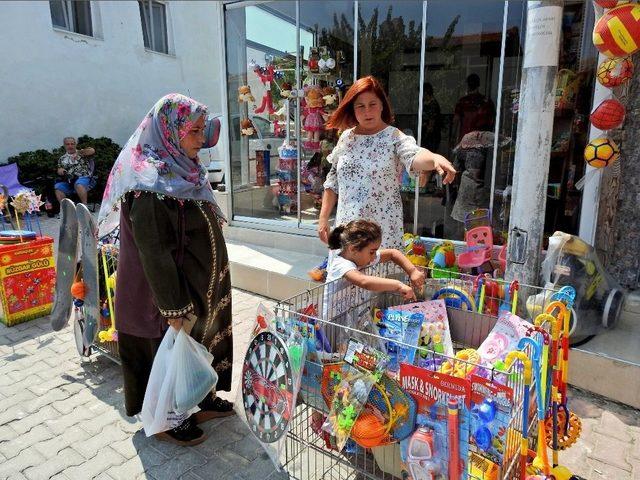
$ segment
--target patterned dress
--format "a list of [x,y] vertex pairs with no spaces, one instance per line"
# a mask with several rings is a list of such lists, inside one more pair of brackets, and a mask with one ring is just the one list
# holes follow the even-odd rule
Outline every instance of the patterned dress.
[[373,135],[356,134],[352,128],[343,132],[335,148],[326,159],[333,165],[324,184],[325,189],[332,189],[338,196],[336,225],[359,219],[373,220],[381,226],[383,235],[381,248],[402,248],[403,216],[400,192],[400,177],[403,168],[411,173],[412,162],[420,148],[413,137],[406,135],[392,125]]

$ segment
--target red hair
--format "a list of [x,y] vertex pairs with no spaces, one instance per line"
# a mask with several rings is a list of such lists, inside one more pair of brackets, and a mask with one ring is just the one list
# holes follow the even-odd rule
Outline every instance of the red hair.
[[384,123],[391,124],[394,120],[394,118],[388,98],[378,80],[372,76],[367,76],[357,80],[349,89],[341,103],[331,116],[326,124],[326,128],[342,130],[356,126],[357,122],[354,111],[354,103],[358,96],[366,92],[372,92],[380,99],[383,109],[381,117]]

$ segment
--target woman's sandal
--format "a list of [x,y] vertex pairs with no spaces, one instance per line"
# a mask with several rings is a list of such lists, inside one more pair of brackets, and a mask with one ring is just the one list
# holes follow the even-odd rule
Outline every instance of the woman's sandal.
[[198,406],[202,409],[194,414],[195,421],[200,424],[212,419],[226,417],[236,414],[233,408],[233,403],[227,401],[219,397],[214,397],[210,392]]

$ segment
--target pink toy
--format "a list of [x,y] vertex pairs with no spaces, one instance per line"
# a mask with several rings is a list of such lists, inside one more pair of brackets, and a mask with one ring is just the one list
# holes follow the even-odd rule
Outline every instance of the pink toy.
[[322,91],[317,87],[313,87],[307,90],[305,98],[305,110],[304,129],[307,133],[307,139],[303,144],[305,149],[316,151],[320,149],[320,134],[324,129],[324,103]]
[[521,338],[525,337],[530,324],[519,317],[508,312],[502,311],[495,325],[487,337],[478,348],[478,352],[484,365],[490,367],[494,365],[496,361],[503,361],[509,351],[516,349]]
[[493,239],[491,227],[487,226],[480,226],[467,231],[465,235],[465,240],[469,249],[458,256],[458,264],[460,268],[469,269],[480,267],[485,263],[491,261],[492,250],[493,246]]

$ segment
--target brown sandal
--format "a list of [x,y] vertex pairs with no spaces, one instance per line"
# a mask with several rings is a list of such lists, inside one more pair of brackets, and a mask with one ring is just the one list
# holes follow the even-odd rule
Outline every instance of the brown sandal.
[[203,442],[207,439],[207,435],[198,427],[195,420],[193,417],[190,417],[181,424],[173,429],[155,434],[156,439],[183,446],[192,446],[197,445]]
[[214,397],[210,392],[198,406],[202,409],[193,415],[197,425],[213,419],[227,417],[235,414],[233,407],[233,403],[227,401],[219,397]]

